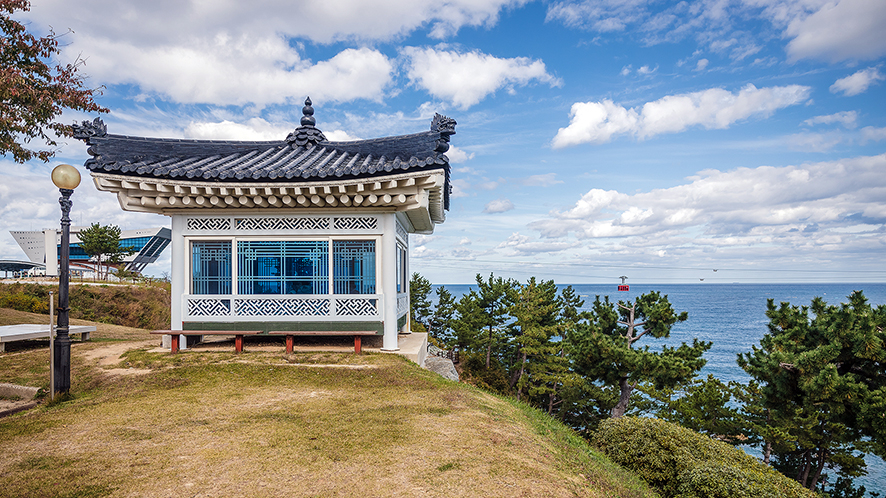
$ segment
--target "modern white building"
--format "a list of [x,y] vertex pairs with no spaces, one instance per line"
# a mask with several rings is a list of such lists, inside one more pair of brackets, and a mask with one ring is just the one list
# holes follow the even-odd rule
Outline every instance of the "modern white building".
[[[121,247],[132,247],[136,252],[123,258],[121,262],[124,268],[131,271],[142,271],[147,265],[156,261],[162,252],[171,242],[171,232],[169,228],[161,227],[133,230],[122,230],[120,236]],[[9,231],[31,262],[45,265],[45,276],[57,276],[61,241],[61,229],[46,229],[41,231]],[[79,231],[89,227],[70,227],[70,260],[72,264],[84,267],[90,267],[90,256],[84,252],[80,246]]]
[[109,134],[100,119],[75,126],[74,136],[87,142],[92,158],[85,163],[98,189],[115,193],[123,210],[165,214],[172,219],[172,330],[351,331],[376,330],[383,338],[384,350],[397,350],[397,332],[408,331],[409,233],[432,233],[436,224],[444,222],[449,202],[449,160],[445,154],[457,122],[438,114],[433,118],[429,131],[408,135],[347,142],[330,142],[315,125],[311,103],[307,98],[300,126],[282,140],[266,142],[215,141],[144,138]]

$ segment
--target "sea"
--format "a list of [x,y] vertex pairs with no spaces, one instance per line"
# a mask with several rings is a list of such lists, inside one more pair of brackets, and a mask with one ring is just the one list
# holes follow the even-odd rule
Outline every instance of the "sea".
[[[612,301],[630,301],[647,292],[654,291],[667,295],[675,310],[688,312],[688,320],[673,326],[670,338],[661,340],[642,338],[639,345],[649,344],[652,350],[663,345],[676,346],[683,342],[690,343],[694,337],[714,344],[705,354],[706,364],[699,374],[701,378],[711,374],[725,382],[732,381],[746,382],[751,379],[736,363],[737,354],[750,352],[768,330],[767,300],[771,299],[777,304],[787,302],[793,305],[810,305],[813,298],[820,297],[833,306],[848,302],[847,297],[854,291],[861,291],[872,305],[886,305],[886,283],[845,284],[841,283],[814,284],[810,283],[792,284],[695,283],[691,284],[630,284],[628,291],[619,291],[617,284],[572,284],[573,289],[585,300],[585,309],[589,310],[596,296],[609,296]],[[864,485],[868,492],[877,492],[886,496],[886,462],[870,454],[866,458],[868,475],[855,480],[856,485]],[[457,284],[444,286],[457,298],[477,286]],[[759,452],[752,448],[746,448],[749,453],[759,457]]]

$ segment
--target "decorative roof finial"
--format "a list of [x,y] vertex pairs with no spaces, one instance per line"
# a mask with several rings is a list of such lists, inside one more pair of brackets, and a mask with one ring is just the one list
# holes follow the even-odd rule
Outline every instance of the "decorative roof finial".
[[286,141],[294,147],[313,146],[319,143],[328,141],[327,139],[319,129],[315,128],[316,121],[313,116],[314,111],[310,97],[307,97],[303,109],[302,108],[303,116],[300,121],[301,126],[287,136]]
[[313,117],[314,111],[310,97],[307,97],[305,101],[305,105],[302,110],[303,116],[300,121],[301,126],[314,126],[316,123],[316,119]]

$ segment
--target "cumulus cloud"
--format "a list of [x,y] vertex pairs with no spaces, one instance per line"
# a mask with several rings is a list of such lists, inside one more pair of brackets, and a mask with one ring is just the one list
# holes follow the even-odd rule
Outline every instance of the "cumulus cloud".
[[849,76],[837,80],[830,88],[831,93],[842,93],[846,96],[853,96],[864,92],[873,84],[884,79],[884,75],[875,67],[871,67],[857,72]]
[[[34,1],[30,12],[21,14],[36,26],[65,26],[75,33],[63,38],[63,60],[74,60],[81,54],[87,54],[88,74],[101,85],[134,84],[149,98],[157,95],[175,102],[230,105],[283,103],[309,94],[318,100],[346,102],[358,99],[380,100],[392,78],[393,64],[378,50],[365,47],[375,41],[390,41],[426,28],[430,36],[440,38],[453,35],[464,26],[493,26],[501,9],[520,6],[527,0],[416,0],[405,3],[401,0],[310,0],[295,2],[280,0],[262,1],[260,9],[247,2],[208,2],[192,0],[150,2],[85,0],[75,3],[59,0]],[[341,41],[363,48],[346,48],[327,60],[309,61],[301,56],[304,41],[326,44]]]
[[483,212],[489,214],[494,214],[506,212],[515,209],[515,207],[511,201],[507,199],[502,198],[502,199],[493,200],[485,205]]
[[[627,194],[611,190],[592,189],[580,198],[569,210],[552,212],[550,218],[530,224],[544,238],[561,239],[572,233],[579,239],[628,238],[633,242],[665,247],[677,239],[697,245],[723,246],[777,244],[787,247],[797,243],[817,247],[830,246],[837,240],[852,242],[864,237],[878,236],[882,245],[882,232],[886,226],[886,206],[881,202],[886,194],[886,176],[881,174],[886,165],[886,154],[785,167],[741,168],[729,171],[707,170],[689,178],[687,184],[635,194]],[[846,228],[861,224],[867,226],[863,233],[849,234]]]
[[[279,33],[285,36],[326,44],[337,41],[390,40],[404,36],[418,29],[427,27],[431,36],[440,38],[452,35],[464,26],[491,26],[496,24],[500,10],[525,4],[526,0],[376,0],[303,0],[296,2],[285,0],[263,0],[258,8],[249,2],[207,2],[196,0],[145,2],[128,0],[109,3],[102,0],[82,0],[74,4],[64,0],[43,0],[33,3],[31,16],[48,25],[59,26],[58,19],[67,19],[77,22],[71,26],[76,32],[104,32],[114,39],[124,38],[153,44],[171,38],[177,41],[203,37],[207,34],[234,29],[246,33]],[[95,22],[100,16],[110,21],[101,23]]]
[[195,139],[230,140],[264,141],[281,140],[291,131],[290,126],[284,126],[274,125],[261,118],[252,118],[243,123],[238,123],[227,120],[219,122],[191,122],[184,130],[185,137]]
[[449,158],[451,163],[456,164],[462,163],[474,158],[474,152],[468,153],[462,149],[455,146],[450,146],[449,150],[446,153],[447,157]]
[[833,62],[848,60],[868,60],[877,58],[886,54],[886,39],[883,35],[883,27],[886,23],[886,2],[865,0],[840,0],[835,2],[816,2],[818,8],[811,13],[801,7],[793,6],[787,8],[780,6],[781,2],[771,3],[768,10],[779,9],[776,18],[786,23],[785,35],[793,39],[788,43],[787,52],[792,60],[810,58]]
[[527,85],[534,81],[555,86],[562,85],[561,81],[548,73],[543,62],[523,57],[511,58],[498,58],[478,51],[466,52],[432,48],[405,47],[403,53],[407,60],[407,74],[414,85],[427,91],[435,97],[449,101],[463,110],[478,103],[486,97],[503,88],[509,91],[514,91],[515,87]]
[[646,103],[640,108],[628,109],[609,100],[594,102],[580,102],[573,104],[570,113],[570,124],[565,128],[560,128],[551,143],[555,149],[583,143],[606,143],[617,135],[630,134],[642,139],[660,134],[680,132],[697,125],[710,129],[725,129],[735,122],[753,117],[766,118],[779,109],[798,104],[808,100],[811,88],[805,86],[793,85],[781,87],[768,87],[759,89],[752,85],[748,85],[735,94],[725,90],[717,88],[692,93],[667,96],[655,101]]
[[161,44],[148,47],[140,47],[118,41],[92,54],[87,62],[90,76],[106,84],[137,84],[144,93],[160,95],[174,102],[231,105],[257,104],[261,106],[310,96],[319,101],[349,101],[357,99],[379,99],[391,81],[394,65],[382,52],[370,48],[344,49],[330,59],[313,63],[302,59],[282,38],[242,36],[238,38],[218,35],[211,39],[196,40],[187,46]]

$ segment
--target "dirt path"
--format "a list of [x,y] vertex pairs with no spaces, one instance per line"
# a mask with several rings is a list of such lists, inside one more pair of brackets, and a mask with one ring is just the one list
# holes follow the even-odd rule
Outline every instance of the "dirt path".
[[[150,341],[128,342],[112,344],[91,349],[83,353],[84,357],[89,360],[96,361],[100,367],[105,367],[118,364],[121,360],[122,354],[129,350],[157,345],[156,339]],[[103,372],[109,375],[136,375],[150,373],[151,369],[123,368],[103,368]]]

